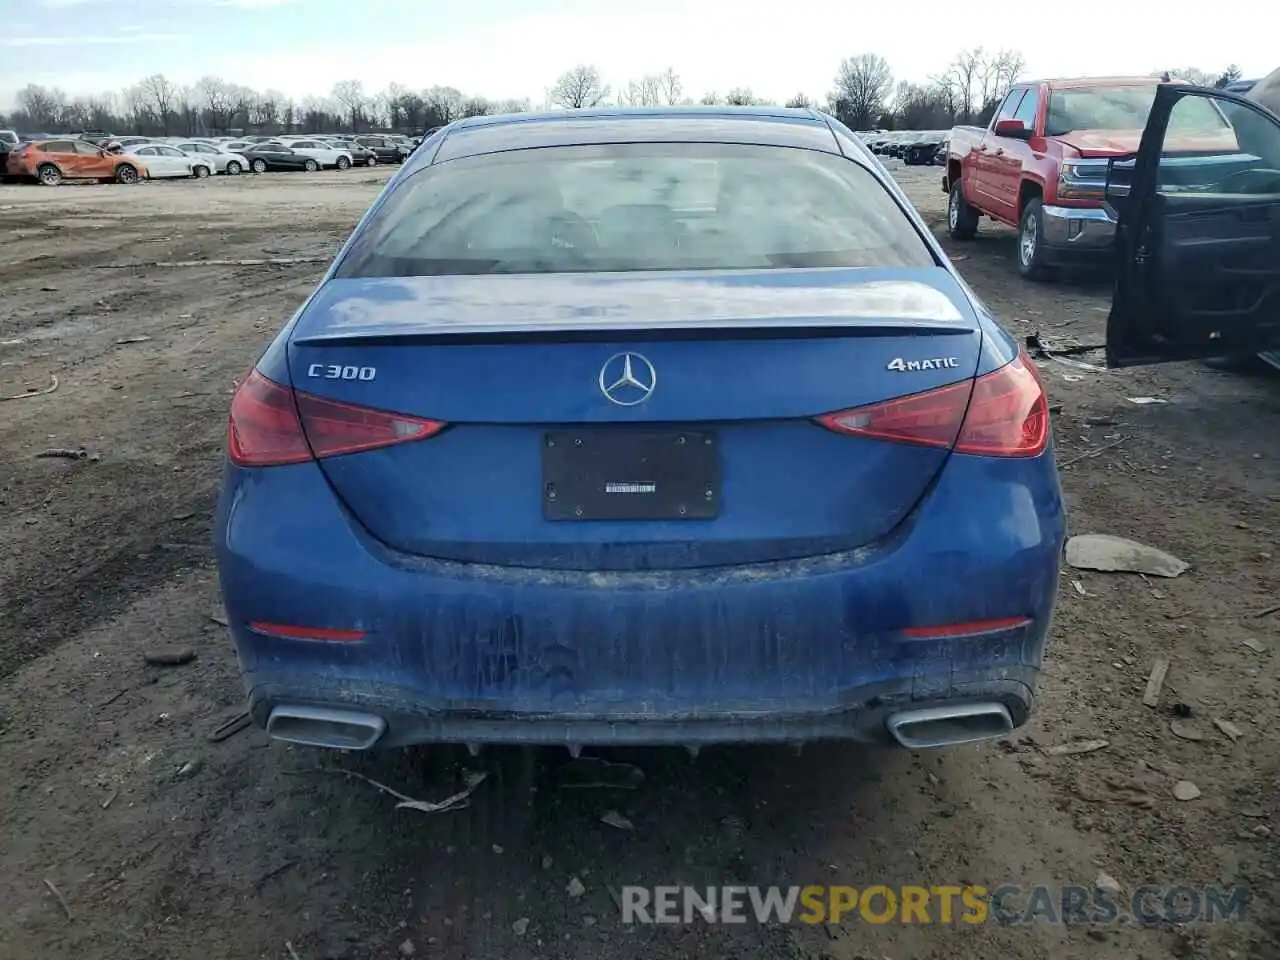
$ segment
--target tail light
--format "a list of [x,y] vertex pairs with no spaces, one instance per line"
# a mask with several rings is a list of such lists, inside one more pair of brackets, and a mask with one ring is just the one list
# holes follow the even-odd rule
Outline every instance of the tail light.
[[1050,436],[1047,399],[1037,368],[1022,352],[1013,361],[976,380],[818,417],[818,424],[840,433],[942,448],[954,447],[955,452],[996,457],[1032,457],[1043,452]]
[[254,369],[238,388],[233,399],[228,424],[228,454],[231,461],[240,466],[258,467],[290,464],[373,449],[426,438],[438,433],[445,427],[445,423],[330,400],[294,390],[268,379]]

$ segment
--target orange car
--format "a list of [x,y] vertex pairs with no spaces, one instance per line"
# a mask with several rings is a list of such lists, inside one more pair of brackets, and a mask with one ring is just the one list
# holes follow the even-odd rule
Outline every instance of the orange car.
[[69,139],[58,139],[23,143],[8,152],[7,176],[34,180],[46,186],[55,186],[68,179],[90,179],[105,183],[114,182],[132,184],[147,176],[147,171],[137,158],[120,156],[108,153],[89,141]]

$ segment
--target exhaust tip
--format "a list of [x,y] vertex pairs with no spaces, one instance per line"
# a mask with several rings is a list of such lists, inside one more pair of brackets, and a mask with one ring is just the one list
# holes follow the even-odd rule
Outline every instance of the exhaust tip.
[[295,706],[278,706],[271,711],[266,728],[268,735],[274,739],[303,745],[351,750],[368,750],[381,738],[386,729],[386,721],[380,716],[330,708]]
[[1014,726],[1010,712],[1004,704],[996,702],[962,703],[899,712],[890,716],[887,721],[888,730],[900,746],[910,749],[921,749],[954,745],[998,738],[1010,733]]

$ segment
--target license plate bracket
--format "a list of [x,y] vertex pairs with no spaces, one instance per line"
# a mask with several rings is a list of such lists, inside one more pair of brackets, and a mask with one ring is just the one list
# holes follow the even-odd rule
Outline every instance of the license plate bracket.
[[721,494],[721,468],[718,437],[712,432],[681,430],[584,429],[549,432],[544,436],[542,454],[542,498],[544,518],[555,521],[626,520],[711,520],[719,515]]

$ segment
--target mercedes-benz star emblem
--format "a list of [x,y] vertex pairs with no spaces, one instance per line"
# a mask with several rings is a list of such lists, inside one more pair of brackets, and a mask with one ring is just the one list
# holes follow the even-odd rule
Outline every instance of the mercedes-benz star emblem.
[[606,398],[617,405],[630,406],[642,403],[651,396],[656,386],[656,371],[648,359],[637,353],[624,352],[616,354],[608,359],[601,368],[598,380],[600,389]]

